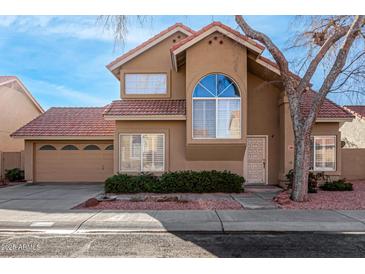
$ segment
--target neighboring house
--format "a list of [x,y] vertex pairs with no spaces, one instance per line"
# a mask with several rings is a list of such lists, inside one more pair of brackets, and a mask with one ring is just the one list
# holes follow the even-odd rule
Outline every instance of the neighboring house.
[[349,105],[344,107],[345,109],[353,114],[355,117],[352,122],[347,122],[342,125],[340,129],[344,146],[344,148],[365,148],[365,105]]
[[365,179],[365,112],[365,106],[360,106],[348,105],[343,108],[352,113],[355,117],[353,121],[344,123],[340,128],[342,139],[342,163],[343,169],[342,176],[350,180],[361,180]]
[[[120,100],[116,100],[104,108],[52,108],[38,118],[16,131],[12,137],[25,139],[26,179],[40,182],[101,181],[116,172],[130,173],[149,172],[160,174],[165,171],[188,170],[227,170],[245,176],[247,183],[277,184],[293,166],[294,150],[292,126],[287,99],[278,80],[279,71],[275,63],[261,56],[265,47],[217,21],[198,31],[194,31],[181,24],[175,24],[110,63],[107,67],[120,83]],[[353,118],[350,113],[326,99],[313,129],[313,170],[324,171],[330,175],[341,176],[340,124]],[[302,108],[304,114],[310,109],[314,92],[308,90],[303,101]]]
[[0,76],[0,179],[1,179],[5,170],[15,167],[21,167],[21,153],[24,149],[24,141],[16,139],[10,137],[10,134],[23,125],[43,113],[45,112],[24,85],[16,76]]
[[24,142],[10,137],[10,134],[20,127],[32,120],[44,112],[42,108],[23,84],[16,76],[0,76],[0,152],[19,152],[24,150]]

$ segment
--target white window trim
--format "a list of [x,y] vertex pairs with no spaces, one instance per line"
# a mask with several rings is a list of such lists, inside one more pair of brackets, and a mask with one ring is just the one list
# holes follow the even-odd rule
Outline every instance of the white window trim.
[[235,140],[241,139],[242,133],[242,120],[241,101],[241,97],[219,97],[221,98],[215,97],[192,97],[192,101],[197,100],[215,100],[216,102],[215,106],[216,110],[215,121],[216,125],[215,130],[215,135],[217,136],[218,134],[218,129],[217,124],[218,126],[218,114],[217,116],[218,110],[218,101],[221,100],[239,100],[240,110],[239,108],[240,114],[240,128],[239,137],[223,137],[225,138],[220,137],[194,137],[194,127],[193,129],[194,121],[194,113],[193,108],[194,110],[194,104],[192,104],[192,139],[197,140],[218,140],[233,139],[237,139]]
[[[230,77],[227,75],[223,73],[212,73],[208,74],[207,74],[201,78],[195,86],[192,93],[192,117],[191,128],[192,128],[191,132],[191,136],[193,140],[238,140],[242,138],[242,114],[241,95],[241,93],[239,97],[217,97],[221,94],[230,86],[235,83],[236,88],[239,90],[237,83]],[[217,137],[218,135],[218,114],[217,116],[218,110],[218,100],[234,100],[239,100],[239,104],[240,108],[239,110],[240,114],[240,128],[239,137]],[[216,105],[215,120],[215,137],[194,137],[194,100],[215,100],[216,102],[215,107]],[[215,75],[216,84],[215,86],[217,95],[212,94],[204,85],[200,83],[202,79],[211,74],[216,74]],[[217,89],[218,74],[224,75],[225,76],[229,78],[232,82],[229,86],[225,87],[223,91],[218,94]],[[194,92],[197,85],[199,85],[205,89],[211,94],[215,97],[194,97]]]
[[[134,172],[164,172],[165,170],[165,161],[166,157],[165,156],[166,152],[165,139],[165,134],[163,133],[120,133],[119,136],[119,149],[118,151],[119,155],[118,160],[119,158],[119,172],[133,173]],[[162,166],[162,170],[143,170],[143,136],[145,136],[146,135],[161,135],[163,139],[163,150],[162,157],[163,161]],[[121,139],[122,136],[132,136],[135,135],[140,135],[141,137],[141,146],[140,165],[140,170],[130,170],[124,171],[122,170],[122,166]]]
[[[130,96],[135,96],[135,95],[139,96],[152,95],[157,95],[161,96],[169,94],[168,93],[168,80],[169,82],[168,74],[165,72],[145,72],[137,73],[139,72],[134,73],[130,72],[126,72],[125,74],[124,72],[124,91],[127,96],[132,95]],[[139,93],[131,92],[133,93],[127,92],[127,79],[126,81],[127,75],[161,75],[165,76],[165,89],[163,93]]]
[[[130,142],[130,151],[134,151],[133,146],[133,136],[132,138],[132,142]],[[139,156],[135,156],[131,155],[130,158],[134,160],[138,159],[141,157]],[[142,140],[141,142],[141,147],[142,147]],[[142,148],[140,148],[141,151]],[[136,133],[135,135],[137,135]]]
[[[337,169],[337,136],[335,135],[314,135],[313,138],[313,171],[336,171]],[[318,139],[329,138],[329,137],[333,138],[334,136],[334,143],[335,147],[334,156],[334,168],[316,167],[316,153],[315,149],[316,139]]]

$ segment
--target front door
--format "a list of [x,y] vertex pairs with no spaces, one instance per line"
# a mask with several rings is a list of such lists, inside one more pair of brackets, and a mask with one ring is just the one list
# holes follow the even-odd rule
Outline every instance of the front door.
[[245,152],[244,167],[244,173],[247,184],[267,184],[267,175],[266,177],[267,171],[267,136],[247,136],[247,147]]

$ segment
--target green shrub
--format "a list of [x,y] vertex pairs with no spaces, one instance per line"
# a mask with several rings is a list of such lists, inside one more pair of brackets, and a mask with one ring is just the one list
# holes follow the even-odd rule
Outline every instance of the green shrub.
[[[326,177],[323,172],[319,172],[315,173],[310,171],[308,175],[308,193],[316,193],[318,188],[319,182],[322,181],[326,180]],[[292,187],[294,180],[294,171],[292,168],[286,175],[287,180],[289,181],[288,188],[292,188]]]
[[139,175],[118,174],[111,177],[106,180],[105,187],[105,192],[122,193],[134,193],[141,192],[164,193],[189,192],[199,193],[208,192],[243,192],[243,184],[245,181],[243,177],[225,170],[223,172],[212,170],[214,171],[187,171],[167,172],[158,177],[148,173],[142,173]]
[[320,187],[322,190],[327,191],[353,191],[353,185],[350,183],[346,183],[344,179],[342,179],[335,181],[331,182],[327,182],[321,186]]
[[24,171],[19,169],[20,168],[13,168],[15,169],[6,170],[5,177],[7,179],[11,182],[24,180]]

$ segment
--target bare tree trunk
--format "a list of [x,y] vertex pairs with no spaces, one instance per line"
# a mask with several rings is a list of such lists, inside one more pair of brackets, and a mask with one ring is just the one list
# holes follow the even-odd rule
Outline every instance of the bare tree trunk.
[[308,177],[310,165],[310,132],[305,132],[295,137],[295,143],[294,166],[294,173],[293,190],[291,195],[291,199],[295,201],[302,202],[308,200]]

